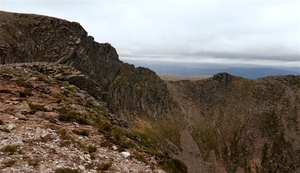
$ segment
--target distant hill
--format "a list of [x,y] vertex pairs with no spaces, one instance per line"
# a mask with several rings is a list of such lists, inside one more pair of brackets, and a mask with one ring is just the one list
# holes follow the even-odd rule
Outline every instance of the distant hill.
[[194,81],[199,80],[205,79],[210,77],[212,76],[182,76],[178,75],[162,74],[158,74],[159,77],[165,81],[173,81],[188,80]]
[[151,69],[157,73],[158,74],[170,74],[184,76],[211,76],[218,73],[225,72],[233,75],[240,76],[246,78],[253,79],[263,77],[281,75],[300,75],[300,66],[299,69],[293,68],[287,69],[289,70],[277,68],[260,67],[246,68],[236,67],[214,68],[194,68],[184,67],[169,65],[153,65],[149,64],[151,65],[144,65],[147,67]]

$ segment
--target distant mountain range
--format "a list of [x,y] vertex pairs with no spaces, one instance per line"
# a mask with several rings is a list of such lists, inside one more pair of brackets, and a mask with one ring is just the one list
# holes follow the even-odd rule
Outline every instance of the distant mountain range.
[[197,68],[193,67],[193,68],[174,65],[170,65],[164,64],[165,65],[149,64],[141,64],[141,66],[144,66],[149,68],[154,71],[158,74],[169,74],[187,76],[211,76],[218,73],[225,72],[236,76],[240,76],[246,78],[252,79],[269,76],[286,75],[300,75],[300,66],[299,68],[293,67],[291,68],[263,67],[219,67]]

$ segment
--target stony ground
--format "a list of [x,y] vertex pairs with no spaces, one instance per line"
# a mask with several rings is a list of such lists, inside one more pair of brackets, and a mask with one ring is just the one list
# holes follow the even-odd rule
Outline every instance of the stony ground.
[[[0,172],[46,172],[107,172],[165,172],[157,168],[157,163],[154,157],[150,155],[137,150],[136,148],[124,148],[110,141],[108,136],[103,133],[99,132],[99,127],[97,128],[89,122],[89,118],[87,122],[82,118],[93,116],[94,119],[99,119],[104,122],[105,118],[102,117],[105,111],[101,107],[101,103],[95,103],[95,100],[85,92],[65,82],[60,82],[51,77],[24,67],[20,65],[12,66],[1,66],[0,73],[0,163]],[[70,115],[70,111],[75,117],[70,118],[62,115]],[[126,140],[130,141],[131,139],[122,136],[122,140]],[[131,154],[128,158],[126,154]]]

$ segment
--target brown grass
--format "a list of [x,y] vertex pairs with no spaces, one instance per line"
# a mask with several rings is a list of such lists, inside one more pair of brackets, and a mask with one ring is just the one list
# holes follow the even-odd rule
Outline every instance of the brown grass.
[[204,76],[206,75],[200,76],[182,76],[178,75],[164,74],[158,74],[158,75],[162,80],[167,81],[173,81],[188,80],[194,81],[201,80],[211,77],[212,76]]

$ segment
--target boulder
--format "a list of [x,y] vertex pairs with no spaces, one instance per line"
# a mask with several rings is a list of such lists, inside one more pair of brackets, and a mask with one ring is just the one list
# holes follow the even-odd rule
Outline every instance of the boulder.
[[28,114],[31,110],[31,109],[28,103],[24,102],[20,104],[21,105],[16,106],[16,111],[19,112],[28,112]]
[[15,114],[15,118],[16,117],[20,120],[27,120],[27,117],[21,113],[19,112]]
[[117,146],[113,145],[112,148],[112,149],[116,151],[118,149]]
[[49,112],[53,111],[53,109],[50,105],[46,105],[45,104],[44,109]]
[[10,131],[14,129],[15,127],[16,126],[12,123],[11,123],[7,125],[6,128],[9,132]]
[[44,133],[40,136],[42,140],[43,139],[45,141],[47,141],[51,139],[52,137],[53,136],[49,133],[47,132],[45,133]]
[[130,154],[129,152],[121,152],[120,155],[124,158],[126,159],[127,158],[131,155]]

